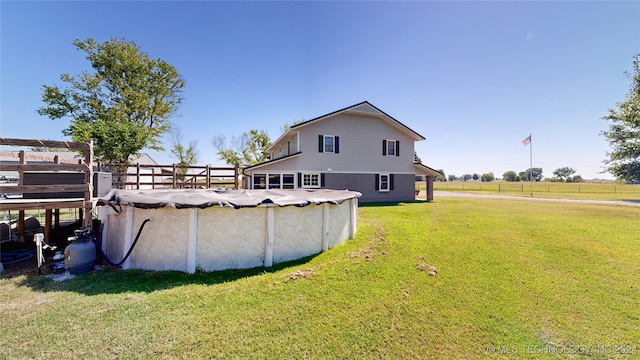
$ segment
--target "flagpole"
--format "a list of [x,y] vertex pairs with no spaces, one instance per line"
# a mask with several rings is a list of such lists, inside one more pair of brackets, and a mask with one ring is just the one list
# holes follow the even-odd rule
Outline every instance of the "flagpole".
[[530,179],[530,196],[533,197],[532,187],[533,183],[533,176],[532,157],[532,143],[531,132],[529,137],[530,141],[530,144],[529,142],[530,150],[530,173],[529,171]]

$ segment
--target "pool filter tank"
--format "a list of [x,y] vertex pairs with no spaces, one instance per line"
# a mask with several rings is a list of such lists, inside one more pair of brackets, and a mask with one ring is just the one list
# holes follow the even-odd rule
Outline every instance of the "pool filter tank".
[[67,238],[70,243],[65,249],[64,255],[64,264],[69,273],[73,275],[82,274],[93,270],[96,257],[96,249],[90,229],[85,227],[74,231],[75,236]]

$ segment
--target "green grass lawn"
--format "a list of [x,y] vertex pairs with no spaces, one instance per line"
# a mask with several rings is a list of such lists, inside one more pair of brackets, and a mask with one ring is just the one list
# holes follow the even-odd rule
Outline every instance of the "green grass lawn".
[[[459,191],[488,194],[530,197],[533,192],[533,197],[548,198],[577,199],[600,200],[635,201],[640,201],[640,185],[633,185],[617,184],[612,182],[606,183],[570,183],[548,182],[535,182],[532,184],[528,182],[506,182],[500,181],[490,182],[468,181],[464,182],[460,181],[452,182],[434,182],[434,190],[455,191]],[[416,183],[416,189],[425,190],[426,186],[425,181],[420,181]]]
[[[537,358],[542,354],[560,358],[640,358],[640,208],[596,205],[457,198],[441,198],[434,202],[361,207],[357,238],[320,255],[269,269],[187,274],[175,272],[101,271],[58,283],[32,273],[0,280],[0,315],[4,323],[0,339],[0,357],[5,358],[257,358],[407,358]],[[434,277],[429,274],[429,265],[438,269]]]

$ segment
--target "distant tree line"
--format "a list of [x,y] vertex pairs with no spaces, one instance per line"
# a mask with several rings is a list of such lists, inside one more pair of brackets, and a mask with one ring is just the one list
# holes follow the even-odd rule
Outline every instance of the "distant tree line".
[[[505,172],[502,176],[502,180],[507,182],[534,181],[568,182],[582,182],[585,180],[579,175],[574,175],[577,171],[570,167],[564,167],[556,169],[553,173],[554,177],[544,178],[542,168],[534,168],[536,167],[517,172],[512,170]],[[445,177],[443,169],[438,171],[444,175],[433,178],[436,181],[474,181],[491,182],[496,180],[494,173],[490,172],[480,175],[476,173],[472,174],[464,174],[458,177],[458,176],[451,174]]]

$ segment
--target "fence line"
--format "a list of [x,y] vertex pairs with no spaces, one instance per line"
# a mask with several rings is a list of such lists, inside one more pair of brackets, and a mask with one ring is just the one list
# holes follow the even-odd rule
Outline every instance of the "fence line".
[[[614,194],[623,193],[640,193],[640,186],[614,183],[605,184],[599,183],[567,183],[545,182],[534,182],[532,188],[533,192],[566,193],[610,193]],[[530,183],[518,182],[457,182],[434,182],[434,190],[465,191],[484,191],[507,192],[530,192]]]
[[170,165],[124,164],[102,164],[98,163],[98,169],[102,172],[108,172],[112,174],[112,187],[122,189],[165,189],[169,188],[176,189],[184,189],[222,187],[228,187],[239,188],[239,166],[229,167],[195,166],[196,165],[186,166],[178,165],[174,164]]

